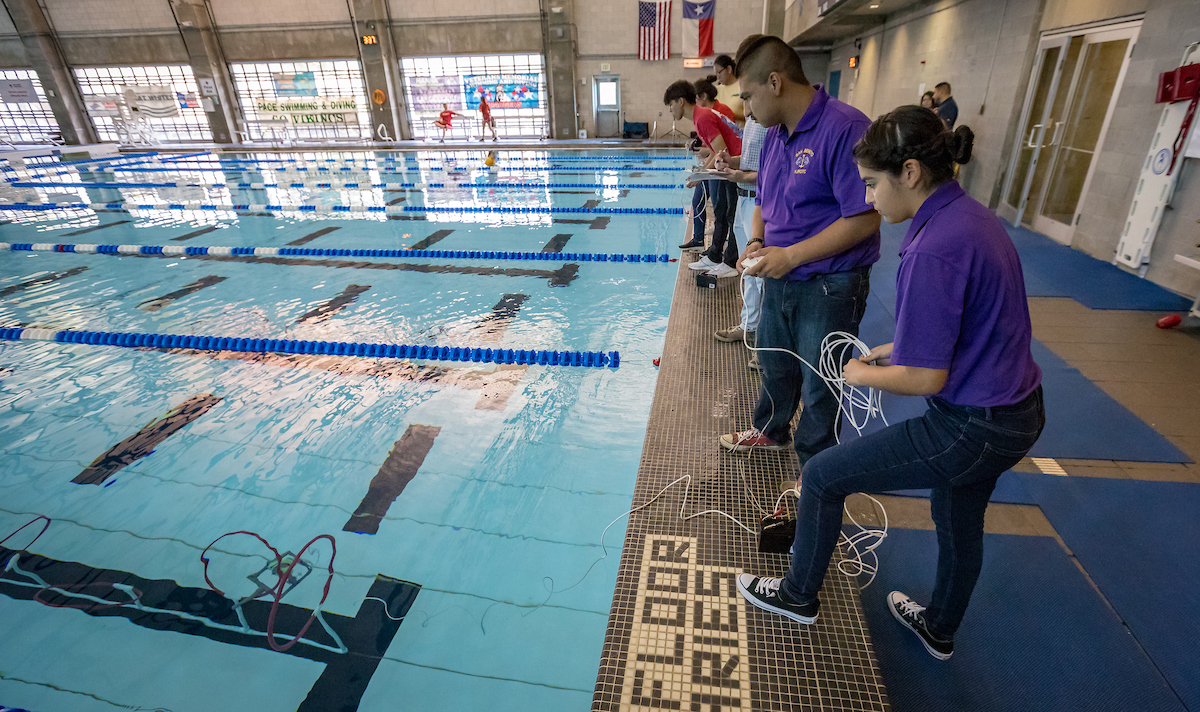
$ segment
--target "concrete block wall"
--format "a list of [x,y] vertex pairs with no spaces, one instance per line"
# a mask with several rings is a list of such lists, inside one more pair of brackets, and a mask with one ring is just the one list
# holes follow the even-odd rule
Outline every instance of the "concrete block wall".
[[[842,70],[840,97],[873,118],[901,105],[919,103],[921,83],[928,90],[941,81],[949,81],[960,110],[958,125],[968,124],[976,134],[974,159],[960,171],[960,181],[973,196],[987,204],[1006,166],[1005,138],[1010,132],[1013,106],[1023,101],[1028,72],[1029,43],[1036,43],[1040,17],[1040,0],[1008,0],[1007,4],[986,0],[941,0],[889,17],[885,25],[859,37],[848,38],[833,47],[828,70]],[[848,59],[857,53],[860,58],[858,71],[849,69]]]
[[217,26],[224,27],[275,25],[283,27],[296,24],[323,23],[350,23],[350,15],[347,3],[327,0],[256,0],[249,2],[242,0],[208,0]]
[[[581,126],[594,136],[592,109],[592,76],[600,73],[600,63],[610,63],[612,73],[621,75],[621,98],[625,121],[666,123],[669,129],[670,116],[662,102],[663,92],[670,83],[678,79],[695,81],[713,73],[711,68],[687,69],[683,67],[682,44],[682,2],[672,2],[670,60],[652,62],[637,60],[638,32],[638,12],[636,4],[617,0],[598,0],[590,3],[577,2],[575,6],[579,57],[577,69],[577,103]],[[747,35],[762,32],[763,0],[717,0],[714,23],[714,54],[734,54],[739,44]],[[677,127],[684,132],[692,131],[691,123],[685,119]]]
[[7,12],[0,8],[0,68],[28,68],[29,64],[22,43],[15,27]]
[[505,17],[517,15],[538,15],[540,11],[538,0],[477,0],[449,2],[426,2],[415,0],[390,0],[389,5],[392,20],[409,19],[475,17]]
[[[1103,260],[1112,260],[1132,200],[1140,170],[1148,152],[1162,107],[1153,103],[1159,74],[1177,66],[1186,45],[1200,40],[1200,11],[1195,0],[1150,0],[1144,3],[1146,14],[1093,175],[1092,181],[1083,202],[1080,220],[1073,237],[1073,246]],[[1175,262],[1173,258],[1176,253],[1200,253],[1200,159],[1182,159],[1176,169],[1180,174],[1171,208],[1165,212],[1151,255],[1146,278],[1178,292],[1194,296],[1200,293],[1200,272]]]
[[95,34],[118,31],[125,32],[141,30],[177,30],[175,20],[167,0],[44,0],[43,4],[53,28],[61,36],[69,37],[73,34]]

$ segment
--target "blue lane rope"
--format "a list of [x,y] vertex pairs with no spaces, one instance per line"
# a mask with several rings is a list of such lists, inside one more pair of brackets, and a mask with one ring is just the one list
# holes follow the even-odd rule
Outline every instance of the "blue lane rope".
[[451,183],[395,182],[379,183],[351,182],[346,181],[319,183],[308,182],[272,183],[243,182],[239,183],[219,183],[139,182],[114,181],[108,182],[31,182],[18,180],[11,185],[20,188],[236,188],[257,190],[271,188],[368,189],[441,188],[451,189],[484,187],[535,190],[543,188],[589,188],[597,190],[666,189],[681,189],[682,185],[668,184],[615,184],[593,183],[498,183],[494,182],[478,183]]
[[118,346],[128,348],[176,348],[215,351],[369,357],[505,364],[618,368],[620,363],[619,351],[593,352],[503,349],[350,342],[337,342],[161,334],[147,333],[107,332],[21,328],[2,328],[0,332],[0,340],[17,341],[52,341],[63,343]]
[[[601,165],[571,166],[515,166],[499,164],[494,168],[499,171],[580,171],[584,170],[617,171],[685,172],[690,169],[686,166],[673,167],[628,165],[605,166]],[[127,171],[131,172],[180,171],[185,169],[214,171],[219,169],[221,163],[184,161],[175,161],[168,166],[158,167],[125,168],[117,166],[94,172],[106,172]],[[314,170],[321,172],[341,171],[346,172],[360,171],[367,172],[395,173],[408,170],[449,171],[457,170],[456,166],[438,166],[408,166],[395,168],[344,166],[340,168],[318,167]],[[306,166],[296,165],[288,170],[305,171],[312,170]]]
[[85,254],[134,255],[175,255],[288,256],[414,258],[599,262],[660,263],[670,262],[667,254],[582,253],[455,250],[369,249],[357,248],[262,247],[123,245],[29,243],[0,243],[0,251],[36,251]]
[[[381,162],[392,163],[453,160],[459,162],[483,162],[483,158],[473,157],[444,158],[427,156],[418,158],[410,157],[386,157],[366,157],[359,159],[353,157],[318,159],[279,158],[273,159],[249,159],[215,158],[213,162],[237,164],[242,163],[329,163]],[[600,161],[625,162],[645,160],[690,160],[691,156],[685,154],[677,156],[573,156],[566,157],[534,156],[506,156],[505,161]],[[184,158],[200,155],[210,155],[211,151],[192,154],[187,154],[162,158],[164,162],[180,160]],[[484,149],[472,149],[481,151]]]
[[370,206],[283,204],[210,204],[190,202],[173,202],[136,204],[121,202],[99,203],[28,203],[20,202],[0,205],[0,211],[45,211],[66,209],[117,210],[191,210],[214,211],[295,211],[325,214],[352,213],[379,213],[384,214],[435,213],[533,214],[543,215],[572,214],[617,215],[684,215],[684,208],[598,208],[533,207],[523,206],[510,207],[496,206],[471,207],[415,206]]

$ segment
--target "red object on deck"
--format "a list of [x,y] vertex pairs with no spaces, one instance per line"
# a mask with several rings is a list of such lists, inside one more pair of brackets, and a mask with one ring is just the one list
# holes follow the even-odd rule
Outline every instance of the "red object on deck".
[[1178,314],[1172,314],[1161,318],[1156,323],[1157,327],[1161,329],[1168,329],[1176,327],[1181,323],[1182,319]]
[[652,362],[655,367],[660,367],[661,357],[659,358],[654,358]]

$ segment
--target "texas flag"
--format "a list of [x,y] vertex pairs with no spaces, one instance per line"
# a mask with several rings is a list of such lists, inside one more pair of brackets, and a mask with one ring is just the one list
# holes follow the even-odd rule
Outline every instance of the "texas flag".
[[716,0],[683,0],[683,58],[701,58],[713,55],[713,26]]

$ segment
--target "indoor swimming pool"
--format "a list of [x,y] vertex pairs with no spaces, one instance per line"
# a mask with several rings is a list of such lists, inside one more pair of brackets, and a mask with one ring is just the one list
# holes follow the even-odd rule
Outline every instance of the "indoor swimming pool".
[[678,267],[673,261],[691,191],[681,188],[690,161],[684,151],[479,151],[142,154],[101,161],[32,163],[3,172],[0,245],[0,526],[0,551],[0,704],[38,710],[391,710],[395,709],[584,710],[591,704],[625,531],[625,519],[604,528],[630,508]]

